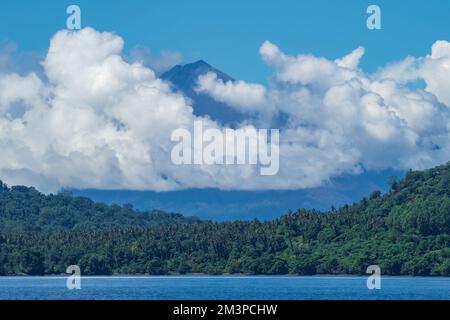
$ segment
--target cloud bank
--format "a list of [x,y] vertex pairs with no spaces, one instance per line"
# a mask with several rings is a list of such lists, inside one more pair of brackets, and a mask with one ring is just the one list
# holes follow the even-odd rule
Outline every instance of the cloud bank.
[[[260,106],[269,106],[273,118],[282,113],[288,120],[284,128],[282,154],[287,158],[280,163],[289,164],[290,168],[304,172],[303,181],[310,181],[312,185],[319,183],[313,176],[320,180],[345,172],[357,172],[362,169],[409,168],[422,169],[450,160],[449,129],[450,84],[447,80],[450,75],[450,43],[441,40],[434,44],[430,55],[418,58],[408,57],[403,61],[390,64],[373,75],[366,74],[357,67],[364,54],[364,48],[359,47],[344,57],[335,61],[309,55],[288,56],[272,43],[267,41],[260,47],[260,54],[264,62],[274,70],[271,87],[262,89],[258,85],[242,83],[227,83],[227,87],[217,93],[223,84],[210,75],[199,79],[199,87],[216,99],[229,103],[241,98],[244,104],[251,100],[245,97],[259,96],[263,90],[264,96]],[[423,80],[426,88],[417,88],[416,80]],[[240,88],[246,88],[245,94],[238,94]],[[263,107],[259,112],[268,112]]]
[[[403,61],[390,64],[373,75],[367,75],[357,67],[365,49],[358,48],[343,58],[334,61],[309,55],[288,56],[272,43],[266,41],[259,50],[264,62],[275,71],[270,87],[240,81],[224,83],[212,73],[198,78],[198,90],[245,113],[259,114],[258,122],[247,121],[243,127],[272,128],[277,118],[285,118],[280,134],[280,170],[276,176],[260,176],[258,167],[245,165],[224,166],[204,165],[178,166],[171,163],[170,154],[174,143],[170,141],[171,132],[179,128],[192,129],[195,120],[202,120],[205,127],[225,129],[209,119],[195,116],[190,101],[142,63],[129,63],[123,57],[123,39],[114,34],[87,28],[77,32],[60,31],[52,38],[46,57],[42,62],[43,74],[31,73],[20,75],[2,67],[0,72],[0,179],[10,184],[33,185],[44,191],[56,191],[61,188],[82,188],[168,190],[213,187],[225,189],[292,189],[318,186],[333,177],[345,173],[357,173],[364,169],[405,168],[426,168],[450,159],[449,130],[450,82],[446,81],[450,73],[450,43],[440,40],[433,45],[431,54],[425,57],[408,57]],[[418,80],[424,81],[424,89],[410,84]]]

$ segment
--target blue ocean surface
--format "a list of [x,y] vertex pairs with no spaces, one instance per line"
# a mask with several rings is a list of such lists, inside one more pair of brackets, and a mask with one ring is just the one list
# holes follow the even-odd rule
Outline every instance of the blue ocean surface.
[[375,299],[387,300],[398,299],[417,299],[450,300],[450,278],[438,277],[382,277],[380,290],[368,290],[367,285],[367,277],[359,276],[186,276],[94,277],[81,277],[81,289],[75,289],[69,290],[66,285],[67,277],[60,277],[0,277],[0,299],[133,299],[156,300],[187,299],[197,300],[218,299],[250,300],[257,299],[277,300],[344,299],[348,300]]

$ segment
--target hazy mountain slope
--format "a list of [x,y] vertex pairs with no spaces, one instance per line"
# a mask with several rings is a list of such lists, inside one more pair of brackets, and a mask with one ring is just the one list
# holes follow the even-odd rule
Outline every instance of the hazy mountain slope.
[[228,81],[233,81],[235,80],[223,72],[213,67],[204,61],[200,60],[190,64],[182,65],[178,65],[161,75],[161,78],[168,81],[173,84],[174,88],[181,91],[186,96],[190,98],[193,102],[194,114],[198,116],[208,116],[212,119],[217,121],[222,124],[229,124],[233,126],[245,119],[244,115],[227,105],[216,101],[206,94],[200,94],[195,91],[197,84],[198,77],[207,73],[212,72],[216,73],[218,78],[225,82]]
[[119,190],[98,190],[92,189],[71,191],[76,195],[88,197],[96,201],[120,204],[131,203],[137,208],[143,210],[159,209],[168,212],[180,212],[186,215],[194,215],[204,220],[225,221],[258,219],[263,220],[269,220],[278,218],[292,208],[300,208],[326,210],[346,204],[358,201],[364,196],[375,190],[389,191],[388,177],[393,176],[403,177],[402,173],[390,170],[381,172],[365,172],[359,175],[348,175],[336,178],[320,187],[298,190],[239,191],[212,189],[194,189],[166,192]]

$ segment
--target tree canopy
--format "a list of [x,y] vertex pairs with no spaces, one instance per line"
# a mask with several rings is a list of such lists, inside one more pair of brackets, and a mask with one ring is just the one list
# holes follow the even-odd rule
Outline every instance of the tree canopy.
[[83,274],[101,275],[114,274],[173,274],[196,273],[218,274],[229,273],[262,274],[363,274],[370,264],[380,265],[383,274],[400,275],[450,275],[450,165],[446,164],[426,171],[409,171],[403,180],[393,182],[391,191],[385,194],[377,191],[358,202],[325,212],[302,209],[288,213],[276,220],[263,222],[257,220],[216,223],[157,211],[141,212],[133,210],[131,206],[110,206],[65,194],[44,196],[32,188],[18,187],[9,188],[0,182],[0,275],[32,274],[53,274],[64,273],[67,265],[78,264]]

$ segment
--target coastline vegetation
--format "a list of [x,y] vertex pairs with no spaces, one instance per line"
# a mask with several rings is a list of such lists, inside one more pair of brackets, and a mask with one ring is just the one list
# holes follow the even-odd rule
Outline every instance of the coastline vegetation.
[[425,171],[409,171],[403,181],[392,180],[390,192],[383,194],[377,191],[358,202],[325,212],[301,209],[271,221],[238,221],[217,223],[158,211],[144,212],[133,210],[131,205],[106,205],[65,193],[54,195],[43,195],[33,188],[18,186],[10,188],[0,182],[0,275],[43,275],[64,273],[68,265],[79,265],[83,275],[135,274],[182,274],[191,273],[214,274],[364,274],[368,265],[379,265],[384,275],[450,276],[450,163]]

